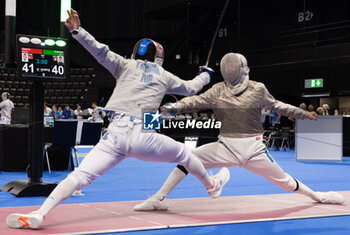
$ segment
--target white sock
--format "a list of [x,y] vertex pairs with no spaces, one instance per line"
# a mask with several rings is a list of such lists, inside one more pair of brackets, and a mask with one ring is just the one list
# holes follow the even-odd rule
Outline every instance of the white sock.
[[181,163],[188,171],[190,173],[196,177],[203,183],[206,188],[206,189],[211,188],[214,186],[213,181],[210,177],[206,171],[206,170],[203,165],[197,157],[192,154],[192,156],[188,162],[186,163],[188,164],[183,164]]
[[45,215],[60,203],[68,198],[72,195],[74,191],[78,189],[78,187],[76,183],[71,179],[67,178],[58,184],[58,185],[52,192],[45,201],[39,210],[35,211]]
[[308,187],[299,181],[298,180],[299,188],[296,192],[296,193],[304,195],[311,198],[315,201],[320,202],[320,198],[318,198],[317,194],[312,190]]
[[168,196],[170,192],[174,189],[176,185],[182,181],[186,176],[186,174],[177,167],[171,172],[167,179],[159,190],[155,195],[155,196],[158,200],[162,200]]

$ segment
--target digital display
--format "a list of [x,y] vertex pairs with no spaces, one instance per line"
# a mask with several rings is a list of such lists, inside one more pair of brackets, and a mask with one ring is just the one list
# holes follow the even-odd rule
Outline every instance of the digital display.
[[21,35],[17,35],[17,69],[19,78],[28,79],[38,79],[42,80],[61,79],[65,79],[67,76],[69,61],[67,47],[67,40],[60,38],[50,38],[42,36]]
[[27,48],[21,48],[21,66],[22,76],[49,77],[64,77],[64,71],[65,73],[64,64],[64,51],[47,49]]

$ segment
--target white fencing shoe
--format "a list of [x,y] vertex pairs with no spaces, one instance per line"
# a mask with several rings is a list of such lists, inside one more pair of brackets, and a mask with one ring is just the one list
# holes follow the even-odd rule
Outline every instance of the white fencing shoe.
[[33,211],[35,212],[33,212],[29,214],[20,214],[16,213],[12,214],[9,215],[6,220],[7,224],[10,228],[29,228],[34,229],[39,228],[39,227],[42,223],[44,219],[44,216],[40,213]]
[[317,197],[321,200],[318,202],[325,204],[343,204],[345,201],[344,196],[336,192],[332,191],[328,191],[330,192],[316,192]]
[[212,176],[212,178],[214,181],[214,185],[212,188],[208,189],[207,190],[207,191],[213,199],[217,198],[221,195],[223,187],[226,185],[230,178],[230,171],[225,167],[223,167],[216,175]]
[[156,198],[155,195],[153,195],[143,202],[134,206],[134,210],[137,211],[143,211],[160,210],[167,210],[169,206],[166,198],[165,198],[162,200],[161,201]]

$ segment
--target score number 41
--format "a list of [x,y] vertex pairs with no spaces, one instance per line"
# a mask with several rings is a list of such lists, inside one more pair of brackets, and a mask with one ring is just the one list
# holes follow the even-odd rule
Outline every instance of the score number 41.
[[[60,66],[55,65],[52,69],[51,72],[52,73],[56,74],[54,75],[60,74],[58,75],[63,75],[64,73],[64,67],[60,65]],[[23,71],[27,73],[28,73],[29,70],[31,72],[29,73],[34,73],[34,64],[32,64],[32,63],[28,65],[28,63],[25,63],[22,68],[22,72]]]

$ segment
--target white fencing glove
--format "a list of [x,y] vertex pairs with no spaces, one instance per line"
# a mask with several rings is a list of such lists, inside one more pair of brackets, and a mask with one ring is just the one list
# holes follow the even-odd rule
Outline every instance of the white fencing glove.
[[207,66],[201,66],[199,67],[199,71],[197,75],[198,76],[199,76],[204,80],[205,84],[205,85],[209,84],[210,80],[213,75],[215,71],[211,68]]

